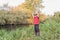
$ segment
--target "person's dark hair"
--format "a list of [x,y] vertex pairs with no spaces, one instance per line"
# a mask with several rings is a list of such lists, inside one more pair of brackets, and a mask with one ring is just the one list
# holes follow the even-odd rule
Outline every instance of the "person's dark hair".
[[37,14],[34,14],[34,16],[37,16]]

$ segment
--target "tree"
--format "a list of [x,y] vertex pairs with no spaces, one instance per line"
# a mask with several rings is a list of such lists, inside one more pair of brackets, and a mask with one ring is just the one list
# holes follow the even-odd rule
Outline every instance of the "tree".
[[60,12],[58,11],[56,12],[55,12],[54,16],[59,17],[60,17]]
[[[42,6],[41,2],[42,4],[42,0],[25,0],[24,4],[23,2],[22,5],[20,5],[14,8],[13,10],[14,12],[19,11],[24,12],[26,15],[27,16],[28,14],[29,18],[28,16],[27,20],[29,23],[33,23],[33,19],[32,14],[33,13],[36,11],[38,12],[39,18],[42,18],[39,20],[43,19],[43,20],[47,18],[45,18],[46,16],[40,13],[42,12],[39,10],[45,6]],[[43,18],[40,16],[43,15]]]
[[[48,17],[43,14],[41,14],[41,10],[40,9],[45,7],[41,4],[42,2],[42,0],[24,0],[27,1],[25,2],[29,4],[28,5],[29,9],[31,7],[32,8],[32,12],[33,14],[37,12],[37,13],[39,16],[39,18],[41,22],[47,19],[47,18]],[[29,5],[30,5],[30,6],[29,7]]]
[[54,16],[51,18],[53,19],[57,22],[59,23],[60,21],[60,11],[56,11],[58,12],[54,12]]
[[36,12],[34,11],[40,12],[40,8],[43,8],[42,4],[41,6],[42,0],[24,0],[30,5],[29,8],[30,6],[34,9],[31,11]]

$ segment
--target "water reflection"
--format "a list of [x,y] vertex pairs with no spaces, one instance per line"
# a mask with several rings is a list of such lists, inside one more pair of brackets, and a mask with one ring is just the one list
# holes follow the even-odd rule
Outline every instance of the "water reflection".
[[13,25],[15,24],[9,25],[11,24],[7,24],[5,25],[0,25],[0,31],[2,29],[11,30],[15,30],[16,28],[20,28],[21,29],[27,27],[29,27],[29,24],[21,24]]

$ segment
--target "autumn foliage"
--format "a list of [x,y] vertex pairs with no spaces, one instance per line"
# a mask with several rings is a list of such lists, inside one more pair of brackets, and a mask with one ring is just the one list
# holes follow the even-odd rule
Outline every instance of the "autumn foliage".
[[[4,25],[4,24],[33,24],[33,17],[32,17],[32,13],[35,11],[35,7],[37,4],[39,4],[39,1],[41,1],[41,0],[26,0],[26,2],[25,2],[20,5],[19,5],[11,9],[11,11],[4,11],[4,10],[0,10],[0,23],[1,25]],[[40,22],[42,22],[45,21],[48,18],[43,14],[41,12],[38,13],[39,16]],[[32,3],[35,3],[35,4]],[[34,6],[34,5],[36,5]],[[33,5],[32,4],[33,4]]]
[[[12,9],[14,10],[11,11],[16,12],[20,11],[23,12],[29,16],[29,18],[27,18],[28,23],[33,23],[32,10],[33,12],[34,7],[31,5],[30,5],[26,2],[24,3],[23,4],[18,6]],[[41,22],[42,22],[48,18],[44,15],[45,14],[40,13],[38,14]]]

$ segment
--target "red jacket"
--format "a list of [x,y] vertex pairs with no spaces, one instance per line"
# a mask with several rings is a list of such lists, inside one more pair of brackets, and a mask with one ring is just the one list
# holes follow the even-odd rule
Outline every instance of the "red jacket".
[[38,16],[34,16],[34,24],[39,24],[39,17]]

